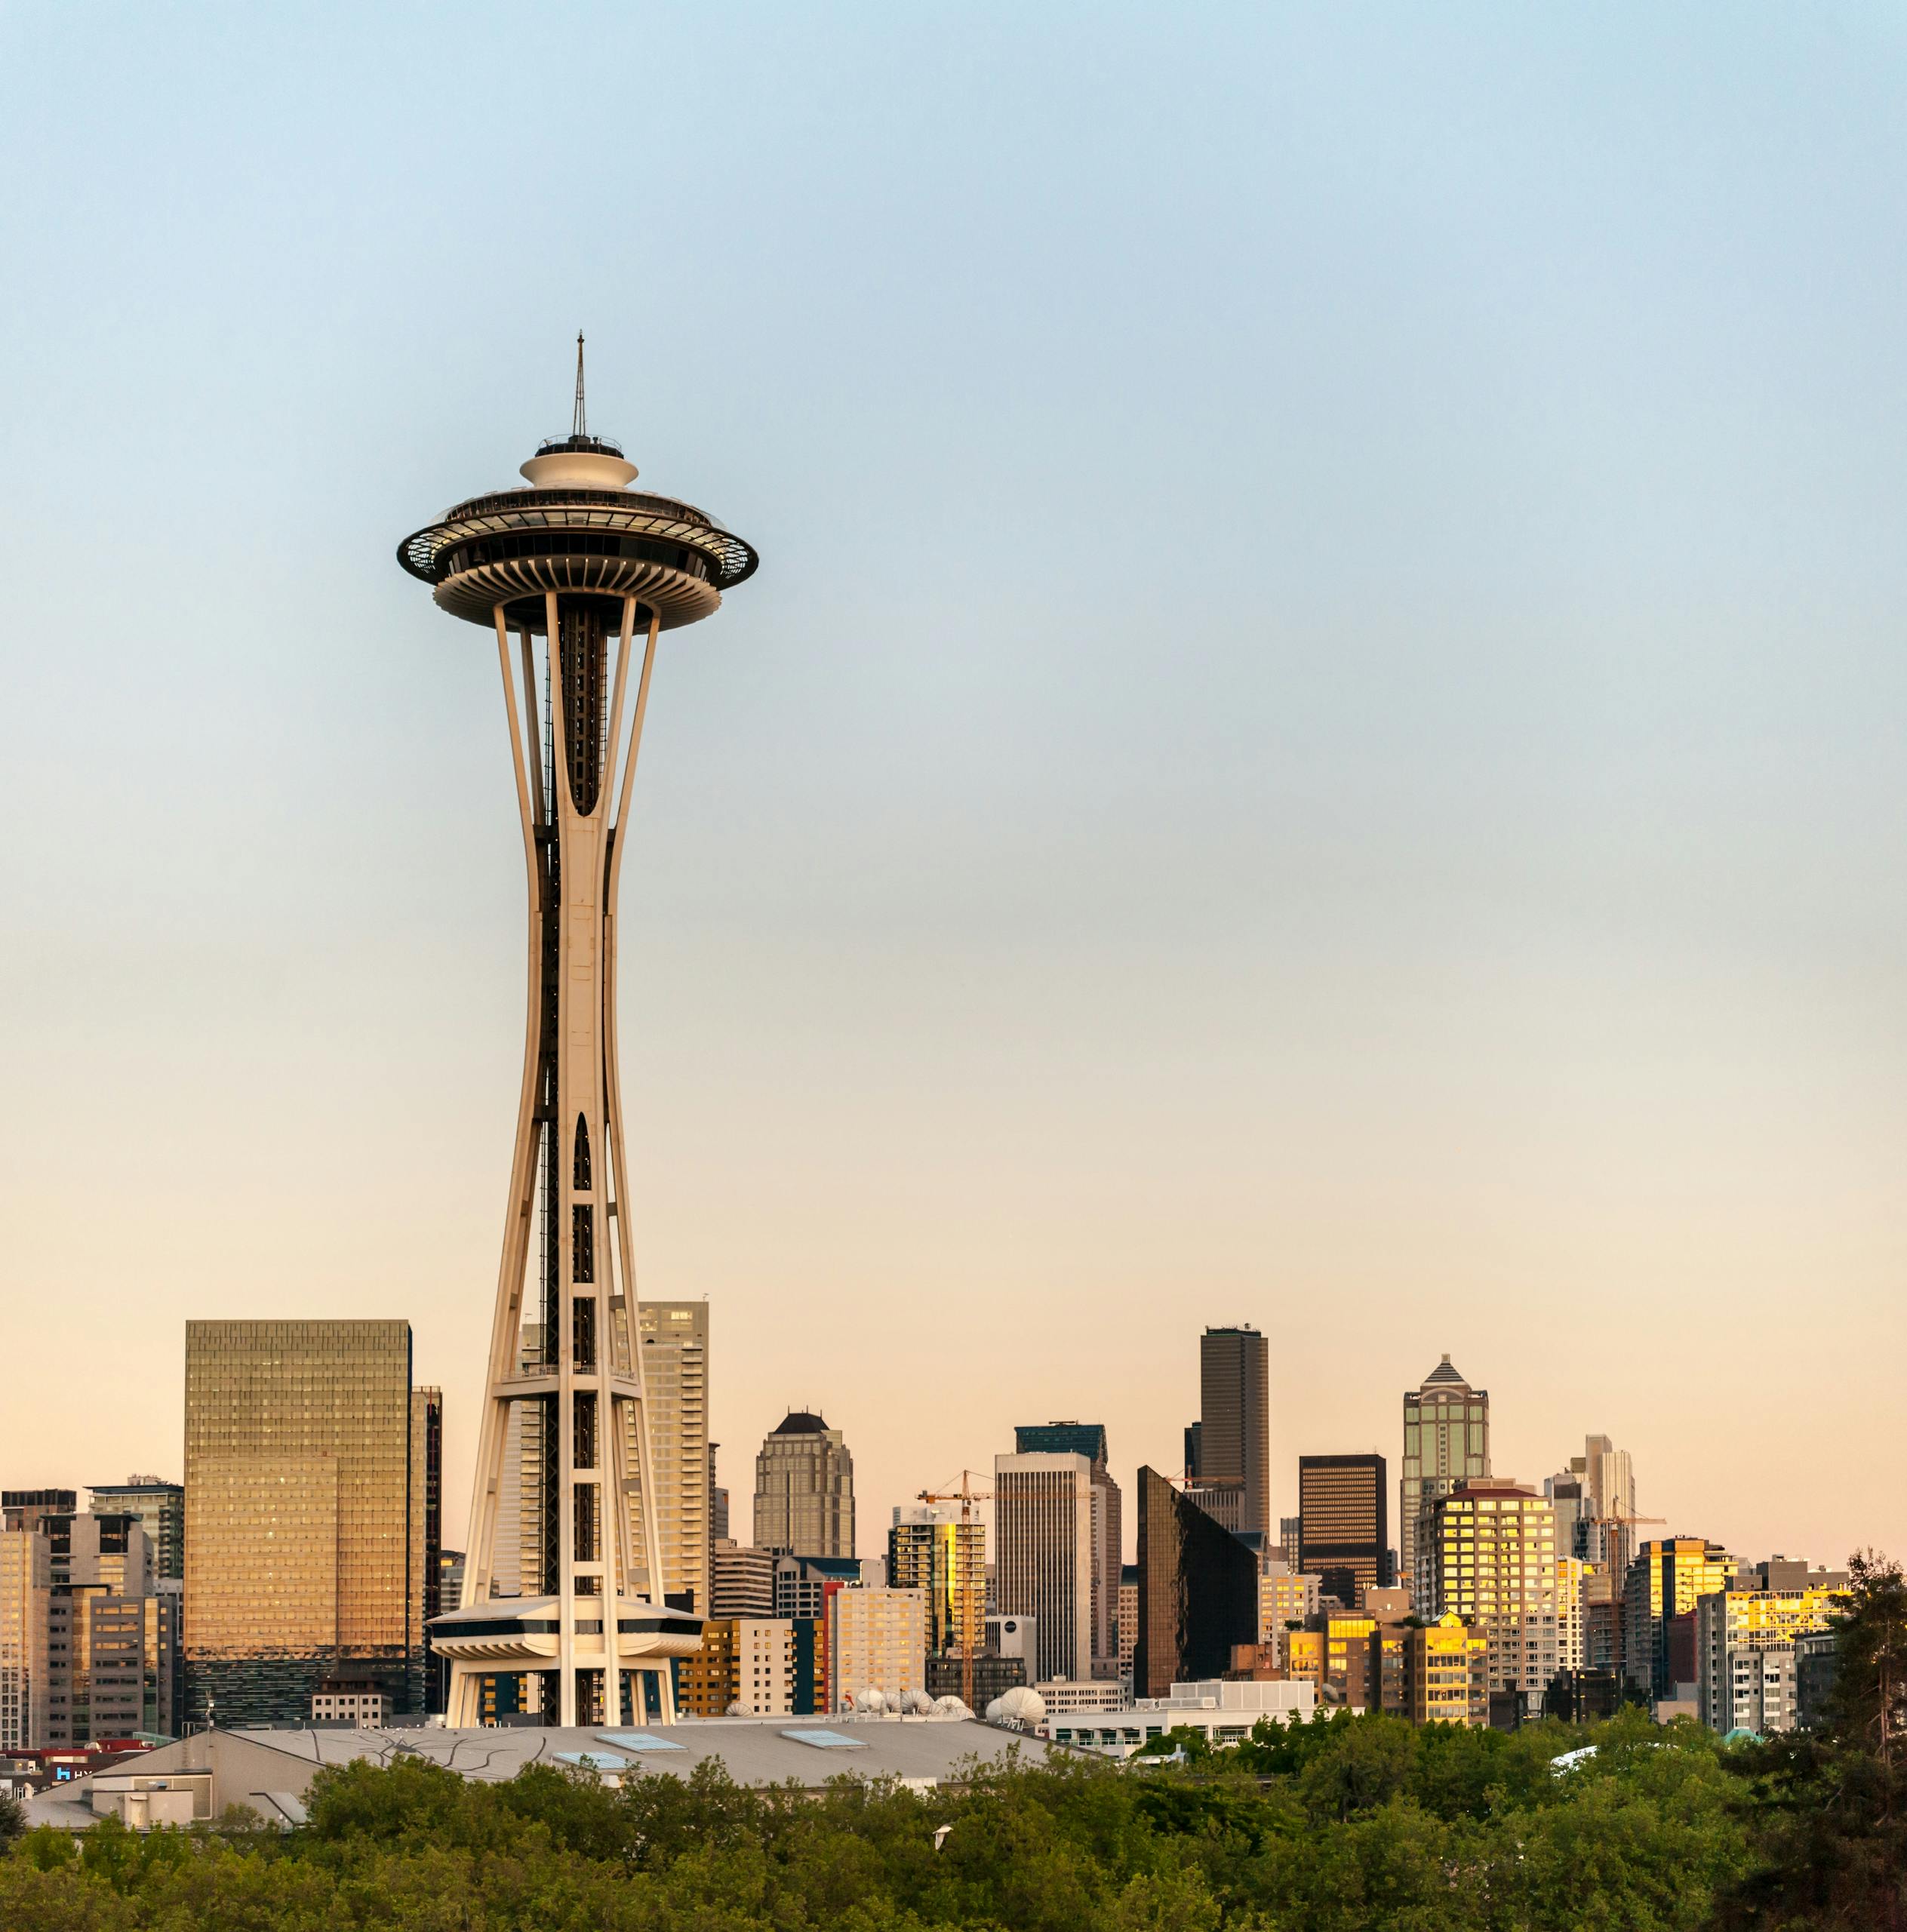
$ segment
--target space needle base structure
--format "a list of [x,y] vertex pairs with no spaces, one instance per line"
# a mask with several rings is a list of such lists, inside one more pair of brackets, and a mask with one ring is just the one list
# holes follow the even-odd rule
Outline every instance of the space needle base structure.
[[[534,1705],[561,1725],[673,1720],[670,1660],[698,1649],[703,1617],[668,1605],[640,1343],[617,1029],[617,910],[632,786],[660,634],[706,618],[758,564],[753,548],[684,502],[631,489],[638,473],[617,445],[587,432],[580,337],[572,433],[545,443],[521,470],[529,486],[467,500],[399,546],[398,560],[448,614],[493,632],[502,678],[528,886],[528,1011],[521,1084],[481,1424],[461,1606],[432,1621],[432,1647],[450,1661],[448,1724],[481,1724],[485,1680],[540,1678]],[[516,1709],[534,1707],[521,1681]],[[514,1518],[515,1549],[499,1536]]]

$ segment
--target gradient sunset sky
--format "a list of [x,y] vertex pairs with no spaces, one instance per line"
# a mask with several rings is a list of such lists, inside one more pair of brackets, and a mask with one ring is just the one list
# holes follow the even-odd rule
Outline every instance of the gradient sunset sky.
[[1271,1336],[1278,1507],[1305,1451],[1399,1452],[1399,1399],[1446,1352],[1493,1396],[1497,1472],[1539,1480],[1598,1430],[1634,1453],[1641,1510],[1752,1556],[1907,1547],[1899,1452],[1907,1173],[1907,16],[1875,5],[300,7],[0,7],[0,555],[6,561],[0,1204],[7,1360],[0,1475],[10,1487],[180,1472],[183,1324],[189,1316],[406,1316],[448,1404],[448,1542],[460,1543],[519,1068],[524,891],[494,650],[398,571],[397,540],[566,429],[574,335],[589,334],[591,426],[759,546],[763,568],[713,622],[664,641],[639,780],[622,1001],[644,1293],[712,1303],[715,1432],[744,1534],[755,1446],[791,1405],[847,1430],[870,1554],[895,1503],[1010,1446],[1015,1421],[1103,1419],[1118,1473],[1178,1465],[1204,1323],[1253,1321]]

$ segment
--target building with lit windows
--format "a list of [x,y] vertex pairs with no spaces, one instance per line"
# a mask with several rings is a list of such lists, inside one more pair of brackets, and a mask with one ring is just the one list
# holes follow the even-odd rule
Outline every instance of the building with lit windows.
[[329,1681],[384,1692],[395,1711],[421,1713],[425,1694],[424,1620],[438,1566],[428,1506],[435,1391],[412,1387],[411,1327],[403,1320],[191,1321],[187,1325],[186,1365],[184,1647],[189,1723],[202,1725],[210,1712],[221,1726],[304,1723],[319,1684]]
[[1672,1669],[1671,1627],[1675,1620],[1690,1616],[1702,1598],[1728,1589],[1736,1574],[1736,1561],[1721,1546],[1699,1537],[1677,1537],[1648,1540],[1641,1545],[1624,1579],[1622,1616],[1622,1670],[1626,1681],[1657,1700],[1671,1698],[1679,1680]]
[[[1556,1595],[1558,1669],[1574,1672],[1586,1667],[1586,1584],[1596,1574],[1595,1567],[1576,1557],[1558,1555],[1556,1564]],[[1556,1532],[1559,1546],[1564,1534],[1560,1524]]]
[[1283,1638],[1292,1626],[1302,1626],[1318,1614],[1322,1586],[1321,1577],[1295,1569],[1278,1555],[1261,1557],[1259,1571],[1259,1643],[1278,1646],[1281,1656]]
[[977,1655],[985,1647],[986,1557],[984,1523],[976,1517],[962,1521],[958,1508],[949,1505],[897,1506],[888,1537],[887,1582],[890,1587],[921,1590],[927,1607],[926,1644],[930,1657],[958,1656],[966,1649]]
[[1764,1736],[1798,1726],[1795,1643],[1802,1636],[1828,1629],[1846,1598],[1827,1588],[1789,1592],[1730,1589],[1699,1598],[1694,1609],[1698,1713],[1703,1724],[1724,1735],[1739,1728]]
[[1436,1500],[1461,1483],[1485,1478],[1490,1475],[1489,1393],[1468,1385],[1446,1354],[1417,1389],[1407,1392],[1403,1397],[1404,1451],[1400,1481],[1398,1533],[1402,1579],[1419,1605],[1429,1602],[1429,1577],[1419,1555],[1421,1520]]
[[1485,1635],[1466,1625],[1461,1617],[1450,1612],[1432,1623],[1407,1628],[1404,1633],[1404,1714],[1414,1724],[1444,1723],[1480,1728],[1487,1726],[1489,1709],[1488,1643]]
[[864,1588],[841,1592],[830,1600],[827,1632],[830,1656],[829,1678],[834,1710],[845,1711],[866,1690],[876,1688],[891,1703],[909,1691],[926,1690],[927,1607],[924,1592],[915,1589]]
[[1435,1500],[1426,1518],[1426,1543],[1419,1560],[1429,1581],[1427,1612],[1438,1619],[1454,1614],[1484,1638],[1488,1690],[1515,1694],[1524,1712],[1534,1715],[1558,1666],[1556,1556],[1552,1505],[1532,1490],[1507,1481],[1481,1479],[1463,1484]]
[[1285,1632],[1281,1647],[1283,1665],[1288,1678],[1312,1683],[1321,1702],[1325,1671],[1325,1637],[1321,1628],[1314,1627]]
[[853,1557],[857,1546],[852,1459],[841,1430],[830,1429],[822,1417],[807,1411],[792,1411],[765,1439],[757,1458],[752,1538],[755,1546],[777,1553],[829,1557]]
[[1372,1639],[1377,1626],[1374,1619],[1358,1611],[1325,1612],[1319,1619],[1323,1640],[1321,1692],[1324,1704],[1361,1711],[1373,1708],[1373,1686],[1371,1681]]
[[[645,1495],[653,1487],[656,1500],[665,1600],[675,1607],[706,1615],[711,1609],[711,1452],[709,1438],[709,1306],[706,1301],[638,1303],[638,1328],[654,1481],[632,1485],[629,1495],[632,1549],[643,1549],[641,1514]],[[634,1405],[624,1404],[623,1418],[629,1466],[635,1467],[638,1454]]]

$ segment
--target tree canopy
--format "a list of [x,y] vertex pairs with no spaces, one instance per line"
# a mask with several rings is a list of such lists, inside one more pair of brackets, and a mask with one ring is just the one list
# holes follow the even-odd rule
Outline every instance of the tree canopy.
[[[506,1784],[475,1784],[417,1758],[321,1771],[310,1795],[307,1827],[281,1834],[237,1813],[213,1827],[137,1835],[107,1820],[78,1839],[45,1828],[27,1832],[0,1861],[0,1924],[14,1932],[131,1927],[171,1932],[315,1932],[340,1926],[551,1932],[1259,1932],[1303,1924],[1308,1932],[1590,1925],[1665,1932],[1706,1925],[1749,1852],[1742,1788],[1707,1734],[1631,1715],[1583,1730],[1552,1723],[1509,1736],[1335,1715],[1186,1764],[1121,1769],[1089,1759],[980,1769],[961,1786],[922,1794],[840,1780],[822,1794],[742,1789],[708,1764],[684,1781],[658,1775],[606,1786],[587,1773],[534,1766]],[[1550,1761],[1588,1742],[1595,1756],[1559,1775]]]

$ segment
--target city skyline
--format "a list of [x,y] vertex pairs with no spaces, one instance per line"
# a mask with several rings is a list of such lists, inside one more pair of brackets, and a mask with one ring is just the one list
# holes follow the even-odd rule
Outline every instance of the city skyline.
[[[863,1553],[889,1508],[970,1467],[1037,1416],[1105,1421],[1118,1475],[1179,1467],[1201,1324],[1252,1323],[1269,1337],[1272,1509],[1295,1509],[1297,1457],[1376,1451],[1400,1468],[1397,1405],[1444,1352],[1491,1395],[1491,1468],[1539,1486],[1599,1433],[1635,1457],[1641,1507],[1735,1551],[1907,1549],[1907,1503],[1887,1478],[1887,1368],[1907,1338],[1893,1180],[1906,1135],[1899,378],[1888,34],[1758,14],[1711,36],[1646,11],[1503,23],[1478,38],[1413,17],[1115,20],[1084,72],[1051,21],[1006,20],[985,57],[943,21],[762,14],[731,36],[721,89],[657,88],[646,131],[725,219],[680,238],[660,297],[642,230],[610,186],[524,151],[510,110],[564,83],[562,38],[524,47],[506,11],[474,8],[455,55],[467,86],[427,82],[448,57],[420,22],[377,23],[378,60],[345,60],[355,17],[263,18],[215,60],[164,23],[128,16],[106,35],[54,12],[2,22],[11,223],[0,497],[17,561],[7,666],[22,715],[11,770],[58,837],[11,842],[0,932],[12,1103],[0,1112],[5,1287],[30,1359],[85,1364],[103,1401],[82,1463],[63,1448],[62,1379],[13,1392],[2,1440],[8,1481],[182,1473],[177,1396],[186,1321],[402,1319],[444,1390],[448,1524],[465,1521],[484,1343],[468,1315],[494,1289],[498,1204],[518,1078],[521,884],[495,675],[389,568],[392,534],[487,479],[561,420],[577,328],[591,338],[592,408],[641,453],[645,472],[704,498],[763,549],[762,578],[710,638],[668,654],[644,755],[641,887],[624,910],[636,1258],[645,1297],[709,1303],[731,1488],[766,1430],[811,1407],[842,1430],[855,1457]],[[1757,1429],[1749,1371],[1709,1372],[1718,1336],[1776,1346],[1804,1427]],[[605,57],[697,76],[695,23],[598,23]],[[468,266],[504,224],[538,237],[539,272],[491,302]],[[422,184],[495,165],[489,205],[417,216]],[[1188,561],[1137,574],[1136,504]]]

